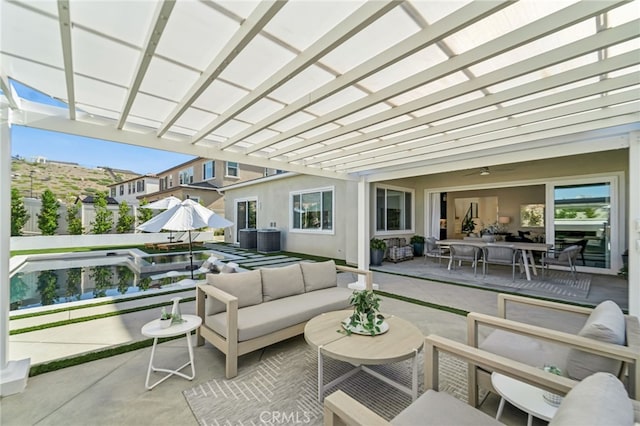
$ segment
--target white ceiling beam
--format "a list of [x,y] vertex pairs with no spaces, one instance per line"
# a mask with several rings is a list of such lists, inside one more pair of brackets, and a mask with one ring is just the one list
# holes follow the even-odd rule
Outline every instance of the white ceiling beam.
[[[462,146],[471,145],[464,139],[484,134],[494,138],[497,132],[510,129],[515,129],[537,123],[542,123],[543,127],[548,126],[553,120],[571,115],[583,113],[591,110],[611,107],[623,103],[640,100],[640,92],[636,90],[628,90],[623,92],[611,95],[599,97],[581,102],[566,105],[556,109],[551,109],[504,120],[491,122],[481,127],[474,127],[456,132],[439,136],[399,147],[389,147],[384,150],[372,152],[362,156],[352,157],[351,161],[337,160],[320,164],[322,168],[345,169],[351,170],[358,169],[365,169],[381,162],[388,162],[401,159],[411,158],[418,154],[424,154],[444,151],[450,149],[457,149]],[[639,76],[631,76],[637,81]],[[553,103],[551,95],[548,100]],[[597,83],[590,86],[598,87]],[[600,93],[596,87],[595,93]],[[487,121],[493,119],[487,117]]]
[[[510,5],[512,1],[475,1],[449,15],[444,19],[438,21],[428,28],[422,30],[377,55],[319,88],[304,96],[247,129],[230,138],[222,147],[228,147],[298,112],[391,65],[484,18]],[[258,151],[272,143],[259,143],[247,149],[247,153]]]
[[[598,76],[605,72],[609,72],[635,65],[640,63],[640,51],[635,50],[603,61],[590,64],[539,80],[531,82],[461,104],[446,108],[416,119],[414,123],[410,123],[412,127],[447,119],[533,94],[542,92],[578,81]],[[375,142],[376,154],[382,148],[397,151],[395,145],[449,131],[459,127],[463,127],[537,108],[543,108],[550,105],[540,98],[503,108],[452,122],[415,131]],[[327,155],[322,155],[322,151],[314,158],[309,158],[319,150],[309,151],[304,163],[308,165],[326,161],[336,160],[345,155],[352,155],[361,153],[371,149],[372,145],[359,147],[354,145],[372,138],[359,136],[348,140],[350,144],[344,146],[356,146],[345,151],[338,146],[331,145],[324,147],[324,152],[330,151]],[[582,90],[586,90],[581,87],[560,94],[568,99],[584,97]],[[597,87],[594,93],[600,93],[606,87],[612,87],[610,81],[608,86]],[[391,135],[398,126],[388,126],[386,132]],[[421,141],[414,144],[406,144],[401,147],[409,150]],[[630,74],[631,84],[640,77],[635,74]],[[300,160],[304,155],[289,157],[290,161]],[[546,102],[552,101],[545,97]],[[600,86],[596,84],[589,87]]]
[[[209,132],[214,131],[257,102],[315,63],[319,59],[346,41],[376,20],[400,4],[399,0],[387,0],[383,1],[369,1],[343,20],[308,48],[283,67],[216,118],[205,127]],[[229,144],[223,143],[221,149]]]
[[310,169],[300,165],[290,164],[259,157],[229,152],[221,152],[206,144],[190,144],[188,139],[175,135],[177,139],[173,139],[166,137],[158,138],[153,130],[148,128],[129,124],[126,129],[116,129],[116,120],[101,119],[82,114],[75,120],[69,120],[64,117],[65,109],[24,101],[22,110],[16,111],[13,117],[13,124],[34,128],[115,142],[178,153],[254,165],[260,167],[285,170],[315,176],[331,178],[341,180],[356,180],[357,178],[346,174],[323,170],[318,168]]
[[139,57],[137,66],[124,103],[117,125],[117,129],[122,129],[125,123],[142,82],[144,78],[162,35],[175,4],[175,0],[165,0],[157,5],[154,15],[153,24],[147,34],[143,49]]
[[[189,89],[183,98],[158,128],[157,135],[162,136],[180,117],[210,85],[260,32],[264,27],[289,0],[266,0],[260,2],[251,14],[241,25],[229,41],[216,56],[199,78]],[[206,137],[211,131],[207,125],[192,137],[194,143]]]
[[[624,25],[577,41],[539,55],[486,74],[474,80],[467,81],[416,100],[409,102],[394,109],[379,114],[375,114],[368,118],[352,124],[357,127],[370,126],[372,121],[381,122],[394,118],[407,112],[425,108],[478,90],[487,87],[590,53],[605,46],[616,44],[634,38],[635,27],[639,22],[635,22],[630,25]],[[329,149],[333,150],[342,148],[430,123],[434,121],[434,114],[429,114],[424,116],[392,125],[325,146],[325,145],[291,157],[291,161],[321,154]],[[458,114],[462,113],[463,108],[469,111],[476,109],[467,109],[465,105],[478,105],[482,107],[491,106],[493,97],[487,96],[474,101],[470,101],[458,107]],[[544,80],[540,80],[539,86],[545,85]],[[271,154],[270,158],[276,157],[275,153]],[[311,138],[306,141],[314,140],[318,138]],[[501,97],[499,93],[493,96]]]
[[[458,156],[471,154],[494,148],[505,150],[517,149],[517,144],[547,137],[553,137],[615,125],[628,124],[640,120],[639,105],[637,101],[633,103],[567,117],[517,128],[511,127],[501,132],[494,132],[473,137],[458,142],[456,147],[440,152],[431,152],[422,154],[420,150],[415,150],[415,153],[408,153],[412,161],[432,160],[439,158],[454,158]],[[376,163],[372,163],[364,167],[346,167],[342,170],[337,170],[348,173],[370,172],[374,170],[379,173],[380,169],[398,167],[405,167],[409,164],[406,157],[404,159],[388,161],[381,159]]]
[[59,23],[65,75],[69,119],[76,120],[75,93],[73,60],[72,49],[71,24],[69,4],[69,0],[58,0],[57,4],[58,10],[58,19]]
[[501,164],[519,163],[523,161],[532,161],[558,157],[628,148],[629,144],[629,132],[640,128],[639,123],[616,125],[620,118],[616,118],[607,122],[607,127],[562,135],[553,137],[537,138],[518,145],[518,149],[510,150],[488,150],[484,152],[476,152],[469,156],[454,159],[442,158],[413,163],[406,168],[402,169],[390,168],[389,170],[381,169],[374,175],[366,175],[367,181],[374,182],[448,172],[473,168],[477,168],[479,164],[490,166]]
[[[457,56],[378,91],[372,95],[362,98],[317,118],[304,123],[265,141],[261,145],[269,146],[359,111],[411,90],[518,47],[598,14],[611,7],[612,3],[588,2],[582,2],[570,6],[544,18],[540,19]],[[268,156],[273,157],[297,150],[331,138],[340,136],[349,132],[377,123],[372,119],[364,119],[338,128],[280,149]],[[406,111],[406,104],[386,111],[386,115],[394,115],[398,111]],[[377,114],[373,117],[385,118],[385,114]],[[369,123],[364,126],[359,125]]]
[[0,77],[0,89],[2,90],[3,94],[7,100],[10,108],[14,110],[19,109],[18,101],[19,97],[16,97],[14,93],[13,88],[10,84],[6,75],[2,74]]

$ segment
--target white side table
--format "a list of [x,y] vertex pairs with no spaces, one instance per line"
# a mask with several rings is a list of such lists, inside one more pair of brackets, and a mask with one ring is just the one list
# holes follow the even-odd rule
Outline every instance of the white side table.
[[501,417],[504,406],[505,400],[528,414],[527,425],[532,426],[532,415],[546,421],[550,421],[556,413],[558,407],[550,404],[543,398],[544,390],[506,376],[493,372],[491,376],[492,385],[501,397],[496,418],[497,421]]
[[[195,373],[193,355],[193,347],[191,341],[191,332],[195,330],[200,326],[202,321],[199,316],[191,315],[182,315],[183,323],[179,324],[175,324],[167,328],[161,328],[159,319],[154,320],[144,325],[141,331],[144,336],[150,337],[154,338],[149,364],[147,372],[145,386],[149,391],[173,375],[177,375],[189,380],[195,379]],[[173,337],[183,334],[186,336],[189,357],[189,361],[175,370],[155,367],[153,364],[157,343],[159,338]],[[149,384],[151,370],[155,371],[164,372],[168,374],[153,384]],[[180,371],[191,364],[191,376],[188,376]]]

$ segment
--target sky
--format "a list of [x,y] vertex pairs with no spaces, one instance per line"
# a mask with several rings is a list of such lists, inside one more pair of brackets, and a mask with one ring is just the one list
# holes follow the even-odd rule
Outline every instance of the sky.
[[[28,160],[40,156],[52,160],[78,163],[82,166],[92,168],[103,166],[119,169],[128,170],[141,174],[155,174],[194,158],[193,156],[164,151],[145,148],[119,143],[83,137],[13,125],[11,129],[11,140],[12,144],[11,155],[23,157]],[[65,107],[65,104],[11,80],[20,97],[36,102]]]

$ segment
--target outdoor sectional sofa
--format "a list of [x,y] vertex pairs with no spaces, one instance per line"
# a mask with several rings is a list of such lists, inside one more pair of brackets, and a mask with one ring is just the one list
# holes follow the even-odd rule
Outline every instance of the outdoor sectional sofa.
[[607,425],[632,426],[640,421],[640,402],[631,400],[621,382],[614,376],[608,373],[596,373],[579,382],[560,376],[553,375],[537,368],[438,336],[430,335],[425,340],[424,393],[393,419],[388,421],[343,392],[338,390],[324,399],[324,426],[348,425],[357,426],[387,425],[404,426],[425,425],[458,425],[477,426],[481,425],[496,426],[503,424],[494,418],[449,394],[438,390],[439,375],[438,362],[440,352],[447,353],[477,368],[491,369],[502,374],[547,390],[559,395],[566,395],[549,426]]
[[[626,382],[630,397],[636,400],[640,398],[640,324],[637,317],[623,314],[618,305],[611,301],[603,301],[595,309],[507,294],[498,294],[498,317],[473,312],[468,314],[468,345],[539,368],[545,365],[552,365],[559,368],[564,375],[575,380],[581,380],[597,372],[607,372],[617,376]],[[579,314],[585,318],[580,331],[575,334],[533,325],[507,319],[507,302],[531,308],[549,310],[572,315]],[[474,367],[469,369],[469,396],[471,403],[477,404],[478,387],[491,390],[490,370]],[[479,340],[479,330],[481,326],[493,329],[483,341]]]
[[316,316],[326,312],[349,308],[350,289],[337,286],[337,271],[348,272],[364,276],[367,288],[372,289],[371,272],[350,267],[336,265],[332,260],[324,262],[306,262],[282,267],[266,268],[238,273],[224,274],[207,274],[207,284],[198,284],[196,295],[196,310],[203,322],[197,333],[197,345],[203,345],[205,339],[226,355],[226,378],[237,376],[237,357],[303,333],[306,322]]

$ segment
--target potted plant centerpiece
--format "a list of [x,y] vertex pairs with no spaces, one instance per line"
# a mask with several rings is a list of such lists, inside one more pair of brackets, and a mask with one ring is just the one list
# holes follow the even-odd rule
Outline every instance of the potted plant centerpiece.
[[386,249],[386,245],[385,241],[377,238],[372,238],[370,241],[370,264],[373,266],[380,266],[382,263]]
[[351,296],[349,302],[354,308],[353,314],[343,321],[342,325],[348,335],[354,333],[375,336],[373,335],[385,333],[388,329],[388,325],[384,320],[384,316],[379,313],[380,299],[372,290],[355,290]]
[[167,312],[165,308],[163,307],[161,312],[160,323],[160,327],[163,328],[167,328],[171,326],[172,322],[172,314]]
[[414,256],[419,257],[417,256],[422,256],[424,251],[425,237],[424,237],[420,235],[415,235],[411,237],[410,242],[413,248]]

